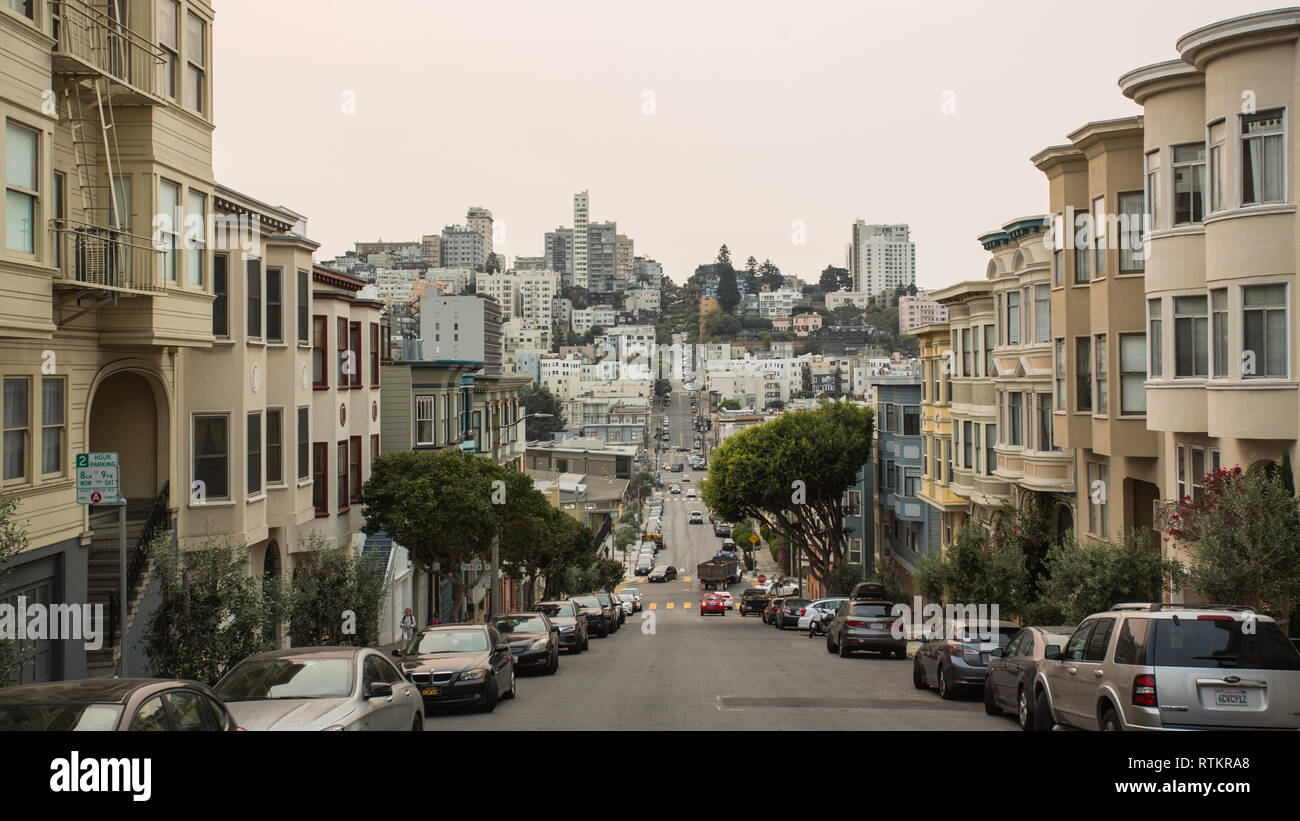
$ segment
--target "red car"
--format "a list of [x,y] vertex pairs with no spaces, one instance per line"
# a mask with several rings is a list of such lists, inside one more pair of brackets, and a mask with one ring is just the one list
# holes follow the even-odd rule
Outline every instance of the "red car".
[[703,597],[700,604],[700,614],[713,613],[725,616],[725,600],[720,596],[710,593]]

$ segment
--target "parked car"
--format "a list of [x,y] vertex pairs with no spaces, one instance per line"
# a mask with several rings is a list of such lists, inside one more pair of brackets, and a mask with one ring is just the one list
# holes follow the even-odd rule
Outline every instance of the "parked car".
[[731,593],[727,591],[720,591],[714,595],[716,595],[723,600],[725,609],[730,610],[735,610],[735,604],[734,599]]
[[242,728],[252,730],[422,730],[425,712],[419,689],[382,653],[370,647],[325,646],[275,650],[252,655],[232,667],[213,688]]
[[647,557],[643,555],[638,558],[635,568],[634,576],[647,576],[651,574],[654,568],[653,557]]
[[1251,608],[1224,605],[1132,603],[1090,616],[1077,627],[1063,648],[1049,647],[1036,675],[1035,721],[1039,729],[1048,729],[1052,722],[1083,729],[1119,730],[1136,729],[1300,729],[1300,653],[1271,617],[1256,614]]
[[597,591],[595,595],[597,599],[601,604],[603,609],[609,607],[611,632],[617,632],[619,628],[625,621],[625,616],[620,603],[613,596],[607,592]]
[[715,536],[722,537],[731,537],[731,526],[729,523],[722,521],[718,521],[714,523],[714,530]]
[[767,607],[763,610],[762,619],[763,623],[768,624],[775,624],[775,614],[782,606],[784,601],[783,597],[770,598]]
[[634,604],[630,596],[626,596],[620,593],[611,594],[621,607],[624,615],[624,622],[627,616],[631,616],[635,611]]
[[147,678],[93,678],[83,680],[21,685],[0,689],[0,731],[118,731],[141,730],[181,731],[233,731],[242,729],[220,697],[207,685],[190,680]]
[[942,699],[953,699],[961,688],[983,686],[987,674],[991,651],[999,646],[1004,648],[1019,628],[1010,622],[998,622],[986,628],[995,635],[987,641],[981,639],[978,628],[961,620],[940,624],[939,635],[924,641],[914,656],[913,683],[918,690],[936,686]]
[[743,617],[757,612],[761,617],[770,603],[770,598],[766,589],[757,587],[742,591],[739,607],[739,612]]
[[649,582],[665,582],[677,579],[677,571],[675,567],[668,565],[660,565],[653,570],[649,575]]
[[1022,729],[1031,731],[1035,725],[1034,702],[1034,684],[1039,666],[1048,646],[1065,647],[1074,628],[1066,626],[1029,626],[1023,628],[1012,637],[1006,648],[995,648],[991,651],[984,691],[986,712],[991,715],[1000,715],[1004,709],[1015,713]]
[[694,525],[698,524],[702,525],[704,521],[702,511],[692,511],[689,515],[689,524]]
[[809,600],[796,597],[788,597],[783,600],[780,608],[775,611],[772,620],[773,625],[782,630],[789,626],[796,626],[799,618],[805,614]]
[[805,614],[800,616],[797,627],[802,630],[807,630],[813,618],[820,614],[834,613],[838,609],[838,605],[847,599],[843,597],[836,598],[825,598],[811,601],[805,609]]
[[641,597],[641,591],[634,587],[625,587],[619,591],[619,595],[625,598],[632,597],[632,611],[635,613],[640,613],[642,608]]
[[508,644],[495,626],[488,624],[451,624],[427,627],[415,635],[403,656],[402,669],[418,688],[426,709],[455,704],[476,704],[483,712],[492,712],[500,699],[513,699],[517,693],[514,661]]
[[579,605],[572,600],[540,601],[531,609],[546,616],[559,630],[559,645],[574,655],[589,648],[589,630],[587,620]]
[[559,670],[560,629],[553,625],[545,615],[534,612],[500,613],[489,620],[509,647],[516,670],[540,669],[550,676]]
[[572,597],[572,601],[581,609],[587,621],[589,634],[601,638],[607,637],[614,629],[611,625],[611,608],[603,603],[594,595],[587,594]]
[[907,642],[905,637],[895,637],[893,624],[899,619],[892,615],[893,604],[886,600],[850,600],[840,601],[833,617],[826,626],[826,648],[829,653],[837,653],[843,658],[847,658],[857,651],[877,651],[887,655],[892,654],[901,660],[906,658]]
[[700,605],[700,613],[702,616],[708,613],[714,613],[721,616],[725,616],[725,605],[722,599],[717,595],[709,592],[702,597]]

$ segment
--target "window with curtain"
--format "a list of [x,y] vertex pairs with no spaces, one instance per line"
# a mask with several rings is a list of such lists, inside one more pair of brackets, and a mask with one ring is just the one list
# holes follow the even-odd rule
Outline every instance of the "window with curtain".
[[961,334],[962,377],[967,377],[971,376],[971,329],[965,328],[961,330]]
[[179,39],[179,13],[177,0],[157,0],[157,22],[158,40],[162,54],[162,64],[160,68],[162,80],[160,90],[166,97],[173,99],[177,98],[177,76],[180,46]]
[[995,425],[985,425],[985,452],[986,456],[985,465],[985,475],[992,475],[997,468],[997,460],[996,445],[997,431]]
[[1018,392],[1012,392],[1007,395],[1009,399],[1008,410],[1008,423],[1009,433],[1008,444],[1015,447],[1023,446],[1023,395]]
[[1281,108],[1242,116],[1240,144],[1242,205],[1285,201],[1285,193],[1283,184],[1285,168],[1284,145],[1284,114]]
[[39,152],[39,132],[7,121],[6,128],[5,163],[6,167],[6,249],[27,254],[35,254],[35,227],[38,214],[39,192],[38,186]]
[[28,451],[31,436],[30,423],[30,381],[26,376],[3,379],[3,480],[19,480],[27,478]]
[[1205,209],[1204,197],[1205,191],[1205,143],[1172,146],[1173,206],[1174,226],[1199,223],[1203,220]]
[[229,417],[224,414],[201,414],[193,416],[193,444],[191,468],[193,480],[202,482],[204,499],[208,501],[229,499]]
[[1054,344],[1054,356],[1055,406],[1057,410],[1065,410],[1066,404],[1066,381],[1065,343],[1063,339],[1057,339]]
[[1120,344],[1120,359],[1121,377],[1120,381],[1121,397],[1121,414],[1130,415],[1145,414],[1147,408],[1144,382],[1146,378],[1146,334],[1121,334],[1119,338]]
[[284,484],[283,459],[283,408],[267,408],[266,413],[266,481],[268,486],[280,485]]
[[206,198],[203,193],[190,190],[187,195],[188,211],[185,238],[185,246],[187,251],[186,268],[187,284],[201,287],[204,283],[205,266],[206,212]]
[[269,267],[266,270],[266,339],[271,342],[283,342],[283,278],[282,269]]
[[159,185],[159,213],[163,218],[159,226],[155,241],[155,248],[159,248],[162,252],[160,259],[163,267],[163,277],[166,282],[175,282],[177,278],[177,251],[179,244],[178,236],[183,223],[180,207],[181,185],[160,178]]
[[1092,242],[1094,253],[1093,278],[1100,278],[1106,275],[1107,267],[1106,262],[1107,240],[1107,222],[1104,197],[1096,197],[1093,202],[1092,231]]
[[1006,293],[1007,305],[1007,345],[1020,345],[1020,322],[1021,318],[1020,307],[1020,294],[1017,290]]
[[962,432],[962,466],[969,470],[973,470],[975,466],[973,460],[973,423],[970,421],[963,421],[961,430]]
[[327,351],[328,347],[328,318],[320,315],[314,315],[312,320],[313,334],[312,361],[313,383],[314,390],[328,387]]
[[1087,210],[1074,212],[1074,259],[1075,267],[1074,284],[1086,284],[1091,280],[1092,228],[1091,217]]
[[262,416],[260,412],[254,412],[247,415],[247,436],[246,440],[247,462],[247,493],[251,496],[262,492],[262,461],[263,455]]
[[206,37],[206,22],[191,12],[186,15],[186,105],[196,112],[203,112],[205,108]]
[[435,422],[434,417],[435,409],[434,405],[435,397],[431,396],[421,396],[416,398],[416,445],[434,445],[434,438]]
[[1145,155],[1144,191],[1145,211],[1147,216],[1145,233],[1159,229],[1160,204],[1159,174],[1160,160],[1158,151],[1152,151]]
[[1149,355],[1149,378],[1157,379],[1163,377],[1162,324],[1162,303],[1160,298],[1148,299],[1148,337],[1150,354]]
[[1094,413],[1102,415],[1108,414],[1108,362],[1107,339],[1106,335],[1097,335],[1095,341],[1095,389],[1094,394],[1095,400]]
[[296,292],[297,306],[297,341],[303,344],[307,343],[310,325],[309,303],[310,295],[309,272],[305,270],[297,270],[297,288]]
[[1225,156],[1226,123],[1222,120],[1210,125],[1209,134],[1208,167],[1208,180],[1209,196],[1208,209],[1211,213],[1224,210],[1225,206],[1226,177]]
[[65,408],[66,382],[64,377],[43,377],[42,382],[41,425],[41,471],[43,475],[63,473],[66,448],[66,425]]
[[995,326],[991,324],[984,326],[984,346],[985,368],[984,376],[989,377],[995,376],[994,357],[994,351],[996,343],[996,333]]
[[1051,342],[1051,286],[1044,284],[1034,285],[1035,341],[1039,343]]
[[1174,297],[1175,349],[1175,377],[1206,377],[1208,373],[1208,330],[1207,299],[1205,295]]
[[1053,444],[1053,427],[1051,394],[1039,392],[1036,396],[1037,408],[1037,420],[1038,450],[1045,452],[1059,450]]
[[1284,377],[1288,374],[1287,349],[1288,345],[1287,328],[1287,293],[1286,284],[1274,284],[1243,286],[1242,291],[1243,350],[1254,353],[1254,373],[1243,373],[1247,377]]
[[1210,291],[1212,366],[1212,376],[1216,378],[1225,378],[1229,376],[1229,342],[1228,319],[1227,290],[1221,288]]
[[247,336],[252,339],[260,339],[262,335],[262,282],[261,259],[247,259],[246,264],[246,270]]
[[310,456],[310,440],[309,419],[310,407],[304,406],[297,409],[297,479],[302,480],[306,479],[311,475]]
[[1092,408],[1092,380],[1091,351],[1092,341],[1090,337],[1077,337],[1076,342],[1076,412],[1090,412]]
[[1121,234],[1118,238],[1119,254],[1119,274],[1142,272],[1145,266],[1145,249],[1143,245],[1143,209],[1144,197],[1141,191],[1119,192],[1117,196],[1118,216],[1116,228]]

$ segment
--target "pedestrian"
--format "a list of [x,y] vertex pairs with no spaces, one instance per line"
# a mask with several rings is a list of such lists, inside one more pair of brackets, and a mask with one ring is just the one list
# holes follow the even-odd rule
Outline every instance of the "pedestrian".
[[410,607],[406,607],[400,623],[403,637],[403,647],[407,646],[412,640],[416,624],[416,620]]

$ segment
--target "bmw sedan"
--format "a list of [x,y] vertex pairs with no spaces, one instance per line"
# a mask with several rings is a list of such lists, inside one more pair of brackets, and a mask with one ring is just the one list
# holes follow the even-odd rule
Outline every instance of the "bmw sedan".
[[559,647],[566,648],[573,655],[589,648],[589,634],[586,616],[573,600],[541,601],[533,607],[533,611],[545,615],[554,626],[559,629]]
[[662,565],[655,568],[649,575],[649,582],[665,582],[677,579],[677,571],[675,567],[666,565]]
[[559,668],[559,628],[552,625],[545,615],[537,613],[508,613],[493,616],[490,622],[497,630],[508,645],[517,670],[539,669],[552,676]]
[[214,689],[243,729],[253,730],[423,730],[424,708],[417,689],[383,654],[369,647],[308,647],[259,653],[242,660],[224,675]]
[[509,645],[495,626],[479,624],[451,624],[424,628],[415,636],[402,654],[404,672],[417,687],[427,709],[445,705],[472,704],[484,712],[492,712],[500,699],[513,699],[517,693],[514,665]]

